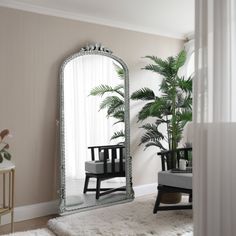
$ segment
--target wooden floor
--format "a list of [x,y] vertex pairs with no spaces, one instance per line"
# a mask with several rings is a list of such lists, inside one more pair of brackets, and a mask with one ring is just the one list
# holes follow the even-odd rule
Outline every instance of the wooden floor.
[[[14,224],[15,228],[15,232],[24,231],[40,228],[45,228],[49,219],[51,219],[57,217],[57,215],[49,215],[51,216],[47,216],[33,219],[20,222],[18,222]],[[11,233],[10,232],[10,224],[8,225],[0,226],[0,235],[7,234]]]

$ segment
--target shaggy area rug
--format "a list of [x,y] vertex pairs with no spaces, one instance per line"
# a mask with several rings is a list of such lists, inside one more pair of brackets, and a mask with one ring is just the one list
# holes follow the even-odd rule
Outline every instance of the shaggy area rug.
[[192,232],[193,228],[192,214],[192,210],[174,211],[162,211],[154,215],[152,212],[155,201],[155,196],[136,198],[134,202],[116,205],[70,215],[53,219],[48,222],[48,226],[57,236],[132,236],[148,236],[152,235],[161,236],[180,236]]
[[49,230],[45,228],[46,229],[40,229],[27,231],[21,232],[17,232],[13,234],[2,235],[5,236],[55,236],[55,234],[54,234]]

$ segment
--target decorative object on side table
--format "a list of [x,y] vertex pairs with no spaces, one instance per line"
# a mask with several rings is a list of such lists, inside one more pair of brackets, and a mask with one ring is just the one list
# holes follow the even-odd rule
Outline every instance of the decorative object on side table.
[[14,230],[14,192],[15,172],[15,165],[10,161],[11,157],[11,155],[8,151],[9,147],[9,144],[5,143],[4,140],[9,134],[10,133],[8,129],[4,129],[4,130],[0,132],[0,178],[2,178],[2,183],[3,181],[2,187],[2,191],[1,191],[3,194],[2,198],[2,202],[0,202],[0,220],[2,216],[9,213],[11,214],[11,232],[15,231]]
[[11,155],[8,151],[9,147],[9,144],[5,143],[4,140],[6,137],[10,135],[10,133],[8,129],[5,129],[1,131],[0,134],[0,163],[2,163],[4,159],[5,157],[5,159],[10,161],[11,157]]

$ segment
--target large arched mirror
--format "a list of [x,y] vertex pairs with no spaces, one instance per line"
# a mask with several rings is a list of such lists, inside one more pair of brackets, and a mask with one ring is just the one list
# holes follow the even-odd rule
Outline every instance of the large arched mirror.
[[128,69],[125,63],[119,58],[113,55],[111,51],[100,44],[95,44],[84,47],[77,53],[66,59],[62,65],[60,75],[60,146],[61,162],[60,166],[61,174],[60,201],[60,213],[67,213],[71,211],[88,209],[106,204],[106,205],[133,199],[133,194],[131,178],[131,168],[129,128],[129,84]]

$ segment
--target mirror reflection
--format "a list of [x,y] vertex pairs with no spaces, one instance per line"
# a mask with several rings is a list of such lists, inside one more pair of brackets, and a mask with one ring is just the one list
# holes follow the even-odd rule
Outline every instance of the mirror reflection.
[[116,201],[124,200],[126,196],[125,161],[124,115],[125,111],[124,96],[124,70],[118,62],[109,57],[101,55],[88,54],[74,58],[67,63],[64,69],[64,83],[63,87],[64,107],[64,125],[65,179],[65,203],[67,208],[75,209],[89,207]]

